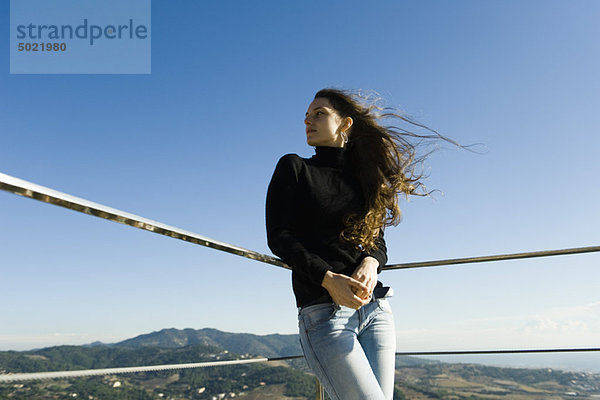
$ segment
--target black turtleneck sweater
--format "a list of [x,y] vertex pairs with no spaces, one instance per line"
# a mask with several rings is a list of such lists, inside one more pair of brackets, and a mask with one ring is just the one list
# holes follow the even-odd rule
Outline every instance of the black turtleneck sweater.
[[320,286],[325,274],[328,270],[350,276],[365,256],[372,256],[379,261],[378,273],[387,260],[386,248],[382,230],[376,241],[377,248],[370,252],[362,251],[339,237],[344,227],[343,221],[345,216],[352,213],[364,214],[364,199],[358,182],[351,174],[345,149],[330,147],[316,147],[316,154],[308,159],[302,158],[295,154],[287,154],[279,160],[268,188],[266,204],[266,224],[268,244],[271,250],[292,268],[292,284],[298,307],[332,301],[326,289]]

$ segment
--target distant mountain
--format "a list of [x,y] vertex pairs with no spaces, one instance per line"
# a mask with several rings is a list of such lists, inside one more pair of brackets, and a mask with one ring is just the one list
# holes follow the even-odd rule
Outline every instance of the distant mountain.
[[202,345],[197,344],[178,348],[163,348],[156,346],[151,346],[139,348],[132,348],[113,346],[58,346],[22,352],[11,351],[5,352],[0,352],[0,373],[4,371],[11,372],[33,372],[121,367],[147,365],[186,363],[208,361],[213,361],[219,357],[223,359],[233,356],[233,354],[224,354],[221,347]]
[[245,333],[230,333],[208,328],[198,330],[190,329],[177,330],[172,328],[138,336],[121,342],[112,344],[112,346],[132,348],[149,347],[175,348],[193,345],[215,346],[239,354],[249,354],[267,357],[276,357],[298,355],[302,354],[297,334],[283,335],[278,334],[262,335],[257,335]]

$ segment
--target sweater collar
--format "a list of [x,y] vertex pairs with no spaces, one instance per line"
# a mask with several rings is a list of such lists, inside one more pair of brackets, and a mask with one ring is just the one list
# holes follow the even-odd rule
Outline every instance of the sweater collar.
[[313,157],[314,160],[323,165],[328,166],[337,167],[341,167],[345,158],[346,150],[344,147],[335,147],[317,146],[315,149],[316,153]]

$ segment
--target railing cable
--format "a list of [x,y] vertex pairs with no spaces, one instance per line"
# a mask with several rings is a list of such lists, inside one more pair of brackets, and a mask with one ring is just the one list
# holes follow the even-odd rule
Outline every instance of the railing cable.
[[[182,369],[199,368],[267,362],[297,359],[305,358],[303,355],[295,356],[264,358],[243,359],[222,361],[146,366],[95,369],[26,373],[16,373],[0,374],[0,383],[7,382],[50,379],[84,377],[103,375],[113,375],[127,373],[149,372],[158,371]],[[450,351],[410,352],[396,352],[396,356],[424,356],[467,355],[504,354],[535,353],[554,353],[577,352],[600,352],[600,348],[565,348],[561,349],[524,349],[502,350],[484,350]]]

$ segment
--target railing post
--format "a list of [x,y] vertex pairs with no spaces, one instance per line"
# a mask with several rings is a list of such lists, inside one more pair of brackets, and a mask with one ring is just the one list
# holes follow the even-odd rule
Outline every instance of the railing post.
[[318,400],[325,400],[324,388],[323,387],[317,378],[315,378],[316,380],[316,395],[315,399]]

